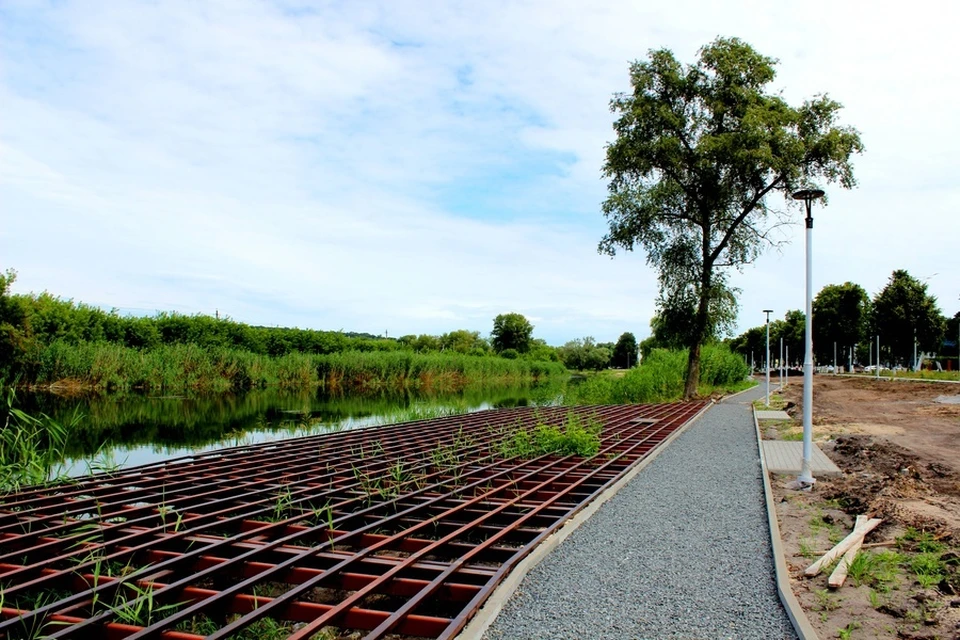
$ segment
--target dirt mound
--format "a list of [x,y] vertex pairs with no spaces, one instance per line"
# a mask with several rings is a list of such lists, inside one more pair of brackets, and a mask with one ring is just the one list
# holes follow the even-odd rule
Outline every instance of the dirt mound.
[[818,487],[827,498],[839,500],[849,514],[872,513],[903,525],[934,532],[960,540],[960,474],[941,464],[923,459],[906,449],[883,439],[862,435],[846,435],[837,437],[833,444],[822,447],[844,472],[844,477],[822,481]]

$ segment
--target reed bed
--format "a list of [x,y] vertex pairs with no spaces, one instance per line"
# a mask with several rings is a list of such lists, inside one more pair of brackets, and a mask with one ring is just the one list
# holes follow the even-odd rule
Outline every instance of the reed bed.
[[[570,386],[564,396],[563,403],[572,405],[595,404],[618,404],[668,402],[681,399],[683,393],[688,355],[688,350],[671,350],[657,349],[645,358],[640,366],[629,371],[620,378],[603,375],[594,376],[575,386]],[[733,353],[724,345],[705,345],[702,350],[699,394],[706,396],[719,389],[736,390],[742,389],[749,373],[749,367],[738,354]]]
[[192,344],[171,344],[143,350],[107,343],[82,342],[75,345],[58,339],[42,349],[25,377],[25,383],[42,387],[110,392],[139,390],[168,393],[188,391],[214,392],[240,391],[277,385],[282,388],[322,388],[329,391],[364,391],[386,389],[458,391],[473,383],[512,383],[562,374],[565,370],[561,363],[442,353],[419,354],[406,351],[351,351],[327,354],[290,353],[277,357],[224,347],[205,348]]

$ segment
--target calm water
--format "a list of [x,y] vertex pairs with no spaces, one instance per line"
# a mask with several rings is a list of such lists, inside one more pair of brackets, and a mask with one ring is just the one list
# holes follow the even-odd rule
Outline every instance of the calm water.
[[503,388],[473,389],[457,394],[443,395],[391,394],[331,397],[312,391],[286,392],[275,389],[253,391],[242,394],[223,394],[204,396],[149,396],[133,395],[118,397],[65,398],[40,394],[25,398],[25,410],[43,412],[67,423],[75,411],[83,416],[68,446],[67,472],[75,476],[105,467],[138,465],[229,446],[288,438],[384,423],[415,419],[420,412],[446,411],[469,412],[493,408],[552,404],[561,389],[561,382],[551,384]]

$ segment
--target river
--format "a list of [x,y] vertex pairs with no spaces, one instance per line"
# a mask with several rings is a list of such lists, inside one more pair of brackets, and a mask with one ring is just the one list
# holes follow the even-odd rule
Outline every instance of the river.
[[562,382],[555,380],[547,384],[509,387],[473,388],[457,394],[423,395],[413,393],[329,396],[315,391],[256,390],[240,394],[165,396],[128,395],[69,398],[46,394],[36,394],[24,398],[26,411],[46,413],[62,423],[70,423],[75,414],[77,421],[67,445],[64,469],[69,476],[156,462],[220,448],[455,413],[464,413],[493,408],[554,404],[562,388]]

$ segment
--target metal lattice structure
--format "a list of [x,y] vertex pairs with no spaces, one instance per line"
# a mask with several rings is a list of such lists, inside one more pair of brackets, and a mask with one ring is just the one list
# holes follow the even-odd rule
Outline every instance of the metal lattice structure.
[[[232,448],[21,491],[0,500],[0,585],[3,595],[0,633],[7,637],[96,638],[370,638],[453,638],[514,566],[545,538],[705,408],[703,402],[683,404],[507,409]],[[529,442],[539,425],[603,425],[596,456],[516,454],[516,443]]]

